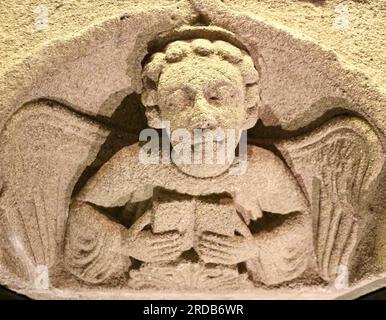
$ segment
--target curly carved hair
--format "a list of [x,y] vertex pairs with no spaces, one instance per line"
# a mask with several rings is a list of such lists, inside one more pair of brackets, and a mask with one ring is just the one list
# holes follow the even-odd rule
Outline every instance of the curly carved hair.
[[207,39],[194,39],[192,40],[178,40],[170,43],[165,47],[163,51],[153,54],[143,69],[142,76],[143,83],[142,102],[146,108],[146,114],[149,124],[153,127],[160,127],[156,120],[159,116],[159,111],[157,105],[157,85],[163,69],[169,64],[179,62],[188,56],[195,55],[203,57],[207,56],[216,55],[222,59],[238,67],[244,81],[246,87],[245,104],[247,111],[247,116],[244,128],[250,128],[256,123],[258,116],[258,108],[259,98],[258,85],[259,75],[249,54],[245,51],[227,42],[220,40],[211,41]]

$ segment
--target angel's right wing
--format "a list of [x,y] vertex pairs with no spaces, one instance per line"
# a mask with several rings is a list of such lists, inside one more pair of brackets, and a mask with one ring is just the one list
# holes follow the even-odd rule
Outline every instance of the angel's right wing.
[[314,225],[314,241],[317,264],[320,276],[327,281],[334,280],[340,267],[349,268],[357,245],[359,241],[365,233],[369,215],[368,205],[384,163],[385,157],[380,141],[373,129],[365,121],[352,117],[346,118],[338,117],[310,134],[275,144],[284,157],[298,181],[303,188],[310,202]]
[[85,167],[94,160],[108,133],[101,125],[77,115],[58,103],[42,101],[30,103],[22,108],[9,120],[0,136],[0,176],[4,184],[0,197],[0,257],[1,265],[6,267],[23,278],[32,278],[34,270],[39,266],[50,268],[57,263],[61,253],[67,223],[68,209],[73,188]]

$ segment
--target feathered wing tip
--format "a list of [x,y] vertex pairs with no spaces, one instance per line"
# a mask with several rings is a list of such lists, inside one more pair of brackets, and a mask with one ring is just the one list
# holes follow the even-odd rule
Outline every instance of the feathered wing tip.
[[340,117],[332,120],[313,132],[300,137],[277,143],[277,148],[281,151],[289,166],[301,185],[310,203],[314,227],[314,243],[317,266],[320,276],[327,281],[333,281],[342,270],[350,270],[350,262],[366,225],[366,216],[369,212],[368,205],[373,192],[377,185],[379,175],[384,164],[384,154],[381,143],[373,129],[365,121],[352,117]]
[[26,106],[13,116],[6,126],[1,135],[0,154],[0,174],[3,181],[3,189],[0,197],[1,253],[0,257],[2,265],[6,265],[11,272],[15,267],[13,262],[16,258],[21,262],[16,273],[31,279],[35,269],[42,265],[48,268],[54,265],[62,248],[71,194],[73,188],[82,171],[95,157],[100,147],[107,135],[107,131],[97,124],[84,119],[56,103],[35,102]]

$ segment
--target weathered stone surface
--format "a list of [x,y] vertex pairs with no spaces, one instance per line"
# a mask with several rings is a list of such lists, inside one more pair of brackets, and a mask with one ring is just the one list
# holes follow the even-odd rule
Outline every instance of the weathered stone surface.
[[[66,39],[49,41],[46,47],[7,69],[0,81],[0,180],[0,281],[11,288],[37,298],[142,298],[142,289],[157,297],[157,291],[181,291],[182,297],[191,297],[200,289],[202,298],[223,296],[253,298],[292,297],[321,298],[352,297],[384,281],[386,192],[385,145],[386,91],[368,60],[365,68],[354,68],[318,39],[300,36],[298,32],[281,25],[268,9],[259,15],[245,13],[243,9],[264,8],[264,3],[186,0],[164,6],[138,2],[140,9],[123,13],[117,9],[111,18],[105,18]],[[193,140],[198,129],[213,136],[215,141]],[[192,163],[184,157],[192,152],[205,156]],[[318,9],[311,3],[302,3],[303,13]],[[219,160],[225,147],[227,158]]]

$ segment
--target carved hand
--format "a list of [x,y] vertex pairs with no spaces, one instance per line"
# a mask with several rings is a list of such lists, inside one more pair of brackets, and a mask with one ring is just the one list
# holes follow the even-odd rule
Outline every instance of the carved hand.
[[184,250],[183,247],[183,238],[178,231],[172,231],[160,234],[155,234],[148,230],[139,232],[135,237],[130,236],[124,241],[125,245],[125,254],[144,262],[153,262],[172,261],[179,257]]
[[256,256],[257,252],[253,238],[246,238],[242,236],[236,236],[230,237],[207,232],[202,234],[197,250],[202,260],[206,263],[224,264],[228,265],[235,264],[246,261]]

